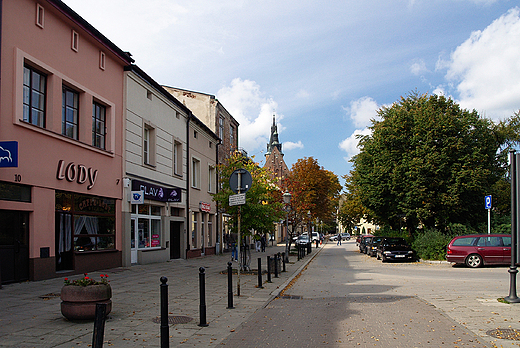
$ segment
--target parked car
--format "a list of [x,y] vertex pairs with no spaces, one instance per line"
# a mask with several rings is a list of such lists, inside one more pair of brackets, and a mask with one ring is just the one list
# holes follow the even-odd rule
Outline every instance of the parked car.
[[341,233],[341,237],[342,241],[346,241],[350,240],[350,234],[348,233]]
[[383,236],[373,236],[371,240],[369,245],[368,242],[366,247],[367,251],[367,255],[372,256],[370,257],[375,257],[377,253],[377,248],[382,239],[386,237]]
[[360,253],[366,253],[367,245],[370,242],[373,235],[363,235],[359,244],[359,247]]
[[337,235],[333,235],[329,237],[329,240],[332,241],[337,241],[338,236]]
[[447,247],[447,253],[446,257],[447,261],[459,264],[464,264],[469,267],[474,268],[484,265],[497,264],[509,264],[511,261],[511,235],[505,234],[484,234],[480,235],[471,235],[457,236],[451,240]]
[[362,235],[358,235],[356,239],[356,245],[359,246],[361,242],[363,237],[366,236],[373,236],[370,234],[366,234]]
[[314,242],[317,240],[319,241],[320,239],[319,233],[317,232],[312,232],[311,237],[312,235],[311,239],[313,243]]
[[297,244],[307,244],[309,241],[309,239],[307,235],[301,235],[297,238],[296,243]]
[[384,237],[378,245],[377,252],[377,259],[383,262],[390,260],[414,260],[414,253],[413,251],[404,238],[396,237]]

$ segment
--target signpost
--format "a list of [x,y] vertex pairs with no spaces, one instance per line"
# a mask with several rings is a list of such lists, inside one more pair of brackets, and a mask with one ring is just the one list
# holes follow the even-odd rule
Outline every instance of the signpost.
[[485,208],[488,212],[488,234],[490,234],[491,230],[491,226],[490,228],[491,222],[491,216],[492,200],[492,196],[490,195],[486,196],[485,197]]
[[250,173],[245,169],[236,169],[231,175],[229,180],[229,184],[232,191],[237,194],[229,197],[229,206],[239,205],[238,214],[238,222],[237,226],[238,230],[238,247],[239,265],[237,273],[237,296],[240,296],[240,272],[242,265],[242,256],[241,249],[242,245],[241,240],[241,205],[246,204],[245,194],[250,188],[252,184],[252,177]]

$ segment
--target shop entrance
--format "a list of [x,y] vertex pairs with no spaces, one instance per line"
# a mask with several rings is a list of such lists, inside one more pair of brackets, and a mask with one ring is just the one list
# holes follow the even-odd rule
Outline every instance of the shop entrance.
[[171,221],[170,224],[170,258],[173,259],[177,259],[181,257],[181,222],[175,221]]
[[132,217],[131,222],[131,262],[132,264],[136,264],[138,260],[137,253],[136,233],[136,229],[137,219]]
[[29,279],[29,234],[28,223],[29,213],[18,211],[0,210],[0,256],[1,278],[2,284],[8,283],[25,281]]

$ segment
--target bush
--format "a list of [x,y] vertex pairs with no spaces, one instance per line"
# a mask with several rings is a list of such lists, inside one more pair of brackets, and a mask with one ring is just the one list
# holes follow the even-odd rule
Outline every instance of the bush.
[[[451,234],[445,234],[438,230],[434,229],[424,230],[423,233],[418,234],[412,244],[412,248],[417,253],[417,257],[422,259],[433,260],[445,260],[446,252],[446,248],[448,244],[455,235]],[[455,229],[460,232],[462,229]]]

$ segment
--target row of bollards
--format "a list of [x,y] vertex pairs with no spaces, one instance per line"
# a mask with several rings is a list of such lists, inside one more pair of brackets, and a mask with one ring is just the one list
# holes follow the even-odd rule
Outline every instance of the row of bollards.
[[[169,348],[169,335],[168,312],[168,291],[167,278],[163,276],[160,279],[161,282],[160,289],[161,302],[160,300],[161,326],[160,332],[161,336],[161,348]],[[274,277],[278,278],[279,272],[286,272],[286,262],[285,253],[276,253],[273,257],[267,256],[267,282],[271,283],[271,273],[274,272]],[[206,315],[205,284],[205,270],[203,266],[199,268],[200,310],[200,319],[199,326],[204,327],[208,326]],[[234,309],[233,302],[232,262],[227,262],[228,284],[228,304],[227,309]],[[261,258],[258,258],[258,288],[263,288],[262,277],[262,269]],[[281,260],[283,267],[280,271],[279,266]],[[93,343],[93,347],[102,347],[102,340],[101,342],[101,346],[95,346]],[[101,330],[101,341],[104,333]]]

